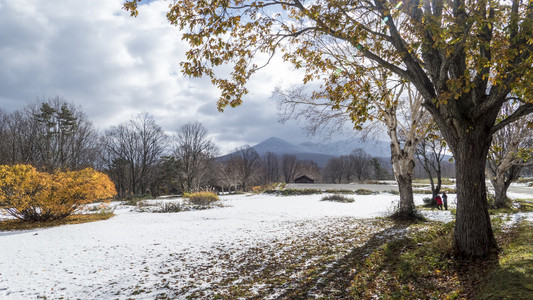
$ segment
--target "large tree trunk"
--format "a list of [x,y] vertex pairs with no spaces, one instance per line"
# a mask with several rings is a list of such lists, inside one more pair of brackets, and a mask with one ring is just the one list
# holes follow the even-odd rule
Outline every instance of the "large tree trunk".
[[513,182],[519,178],[522,169],[522,165],[501,165],[497,168],[495,173],[491,173],[491,182],[493,186],[494,190],[494,195],[495,197],[493,206],[496,208],[502,208],[506,206],[507,196],[507,191],[512,182]]
[[412,182],[415,164],[414,161],[414,157],[409,155],[404,151],[400,151],[400,153],[396,153],[395,148],[391,146],[391,160],[395,177],[398,185],[400,196],[400,201],[398,211],[393,214],[396,219],[407,220],[412,220],[416,218],[412,186]]
[[399,208],[397,214],[398,217],[402,219],[411,219],[415,216],[415,211],[412,186],[412,175],[400,175],[396,177],[398,185],[400,195],[400,199]]
[[494,190],[494,207],[499,208],[505,207],[506,205],[507,195],[506,197],[507,190],[511,182],[506,182],[504,174],[498,174],[501,175],[491,180]]
[[463,257],[485,257],[491,253],[496,252],[498,248],[492,230],[488,210],[485,179],[485,166],[487,154],[491,139],[490,134],[484,132],[479,127],[475,130],[471,130],[465,134],[452,150],[456,161],[457,191],[457,208],[454,238],[454,248],[456,255]]

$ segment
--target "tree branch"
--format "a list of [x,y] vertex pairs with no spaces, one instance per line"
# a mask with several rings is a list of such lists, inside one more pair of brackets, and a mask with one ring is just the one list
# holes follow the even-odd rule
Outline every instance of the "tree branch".
[[514,122],[521,118],[522,117],[531,113],[533,113],[533,104],[527,103],[522,105],[515,111],[512,114],[496,124],[492,129],[491,132],[493,134],[498,131],[500,130],[509,124]]

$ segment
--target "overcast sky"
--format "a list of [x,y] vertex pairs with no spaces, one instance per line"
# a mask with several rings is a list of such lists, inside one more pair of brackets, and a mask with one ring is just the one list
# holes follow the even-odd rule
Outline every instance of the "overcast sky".
[[229,108],[223,113],[217,112],[216,103],[218,92],[207,79],[190,79],[181,74],[178,63],[183,60],[187,46],[181,39],[180,32],[166,21],[165,14],[169,1],[153,1],[141,6],[139,18],[131,18],[122,8],[122,0],[99,0],[83,1],[61,0],[0,0],[0,107],[10,113],[38,100],[59,96],[81,107],[98,129],[103,130],[124,121],[141,112],[149,112],[163,129],[170,133],[189,121],[200,121],[205,125],[223,154],[243,144],[253,145],[272,136],[276,136],[296,144],[310,139],[295,122],[283,125],[278,123],[275,103],[269,99],[274,87],[300,83],[299,77],[290,66],[278,61],[254,76],[248,86],[250,91],[243,105],[235,109]]

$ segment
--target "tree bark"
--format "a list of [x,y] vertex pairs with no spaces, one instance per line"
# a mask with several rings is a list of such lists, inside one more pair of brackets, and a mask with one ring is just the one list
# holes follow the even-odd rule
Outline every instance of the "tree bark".
[[400,153],[396,153],[398,148],[391,147],[391,160],[400,195],[400,199],[398,211],[394,213],[393,217],[402,220],[412,220],[416,218],[412,186],[412,182],[415,164],[413,155],[401,150]]
[[471,130],[465,134],[457,144],[456,147],[452,147],[456,163],[457,185],[457,208],[454,238],[454,249],[457,256],[466,258],[479,257],[484,257],[498,250],[497,244],[492,231],[488,208],[485,179],[485,168],[486,158],[491,140],[490,134],[482,131],[479,125],[477,130]]
[[491,174],[491,182],[493,186],[494,190],[494,195],[495,197],[493,206],[496,208],[502,208],[506,206],[507,196],[507,191],[512,182],[516,181],[519,177],[523,166],[518,164],[509,166],[501,165],[499,166],[496,173]]
[[496,178],[496,180],[493,180],[492,183],[494,190],[494,201],[493,206],[496,208],[502,208],[506,206],[507,195],[506,197],[507,190],[510,184],[510,181],[507,185],[504,178]]
[[400,195],[400,199],[399,208],[397,213],[397,217],[401,219],[412,219],[415,213],[414,204],[412,185],[412,175],[400,175],[396,177],[398,185]]

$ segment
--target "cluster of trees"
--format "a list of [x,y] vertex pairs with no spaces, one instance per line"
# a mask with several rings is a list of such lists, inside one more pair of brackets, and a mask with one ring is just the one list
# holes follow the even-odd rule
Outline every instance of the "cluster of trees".
[[357,148],[348,155],[341,156],[337,158],[330,159],[322,171],[324,181],[334,183],[347,183],[357,181],[361,182],[367,180],[374,179],[376,180],[391,179],[387,168],[382,166],[388,164],[382,161],[382,158],[372,157],[361,148]]
[[316,179],[320,178],[320,173],[319,168],[315,162],[304,160],[298,160],[295,155],[288,154],[278,155],[268,151],[262,158],[253,147],[246,145],[236,149],[229,155],[223,156],[211,161],[210,167],[205,169],[208,171],[203,178],[204,187],[216,188],[224,191],[249,190],[252,186],[265,185],[280,182],[290,183],[296,178],[302,175],[306,175]]
[[107,129],[100,133],[88,119],[85,113],[79,108],[58,96],[36,104],[29,105],[10,114],[0,111],[0,165],[29,164],[40,170],[52,173],[61,170],[71,170],[76,171],[91,167],[106,173],[115,184],[118,196],[122,198],[137,195],[149,194],[153,195],[188,192],[210,189],[215,187],[223,190],[236,189],[246,190],[255,185],[261,185],[279,181],[290,182],[297,176],[306,175],[318,179],[320,175],[318,166],[313,161],[300,161],[293,155],[277,155],[269,152],[265,157],[260,157],[252,147],[244,146],[235,150],[231,155],[218,159],[219,152],[218,148],[209,137],[207,129],[200,123],[196,122],[185,124],[172,135],[166,134],[153,117],[146,113],[140,114]]
[[12,164],[23,163],[30,164],[40,169],[50,172],[59,169],[79,170],[88,167],[94,166],[99,154],[99,136],[95,128],[83,112],[59,97],[55,97],[39,104],[30,105],[21,110],[8,114],[0,110],[0,164]]

